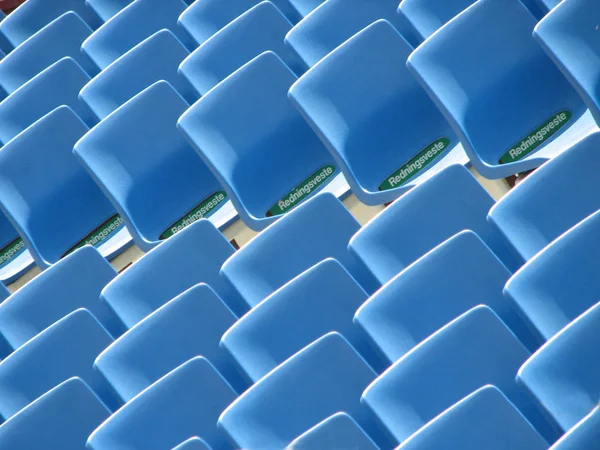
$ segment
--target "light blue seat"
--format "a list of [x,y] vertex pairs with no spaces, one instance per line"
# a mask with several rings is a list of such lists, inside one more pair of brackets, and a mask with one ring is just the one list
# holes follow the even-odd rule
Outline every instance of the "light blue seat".
[[201,438],[194,437],[194,438],[189,439],[184,442],[176,447],[171,450],[212,450]]
[[209,92],[184,113],[178,122],[178,126],[224,187],[243,221],[253,230],[260,231],[306,199],[324,188],[337,189],[346,192],[344,180],[339,187],[335,179],[340,172],[329,153],[318,138],[287,99],[287,91],[297,79],[287,66],[271,51],[262,54],[245,65]]
[[406,68],[405,61],[412,49],[388,21],[380,20],[358,33],[328,55],[298,80],[289,91],[289,97],[324,143],[343,172],[354,193],[361,202],[372,205],[390,202],[444,167],[453,163],[468,164],[468,159],[450,126]]
[[553,417],[565,433],[574,426],[590,412],[598,407],[598,398],[600,394],[600,363],[596,357],[600,339],[600,304],[597,304],[572,322],[548,342],[525,363],[518,372],[517,381],[527,389],[549,415]]
[[219,428],[225,431],[236,448],[242,448],[246,450],[283,449],[294,439],[333,414],[341,411],[351,415],[357,422],[379,446],[390,448],[391,441],[382,432],[376,418],[360,405],[359,399],[362,392],[376,375],[372,370],[340,334],[329,333],[297,353],[255,384],[230,405],[221,415],[218,422]]
[[237,319],[233,314],[209,286],[205,284],[199,284],[186,291],[169,302],[147,317],[122,336],[96,359],[94,365],[112,385],[124,401],[128,401],[167,373],[194,357],[202,356],[209,360],[215,368],[238,392],[242,392],[247,386],[242,380],[231,358],[219,346],[220,338]]
[[421,427],[455,403],[483,386],[490,384],[500,389],[548,442],[553,442],[558,436],[558,430],[545,418],[529,396],[515,381],[516,372],[530,354],[488,306],[477,306],[441,329],[397,362],[366,389],[361,401],[375,413],[399,442],[403,442]]
[[51,448],[63,450],[80,450],[84,448],[87,436],[110,415],[109,411],[80,378],[71,378],[45,394],[0,427],[0,447],[6,450],[17,450]]
[[600,13],[600,3],[593,0],[572,0],[560,2],[559,0],[545,0],[551,8],[555,6],[547,16],[535,26],[533,35],[582,97],[598,124],[600,124],[600,43],[597,38],[597,31],[596,27]]
[[181,0],[137,0],[132,2],[94,32],[82,45],[82,51],[90,57],[101,70],[141,42],[155,33],[162,29],[167,29],[173,32],[190,51],[194,48],[195,44],[185,30],[177,26],[177,18],[185,9],[187,5]]
[[7,284],[13,282],[34,265],[34,260],[26,246],[24,240],[19,236],[17,231],[4,213],[0,213],[0,282]]
[[69,106],[81,119],[89,127],[93,127],[97,123],[97,118],[85,103],[78,99],[79,91],[90,79],[83,69],[71,58],[66,57],[53,64],[23,85],[0,103],[0,143],[5,144],[39,119],[61,105]]
[[330,52],[367,26],[378,19],[386,19],[393,25],[399,24],[399,17],[396,12],[398,5],[398,0],[327,0],[291,30],[285,38],[285,42],[298,56],[303,62],[307,68],[313,66]]
[[186,101],[190,104],[197,100],[198,96],[194,89],[177,71],[179,64],[190,54],[170,30],[163,29],[149,37],[119,58],[82,88],[79,96],[87,103],[97,116],[103,119],[134,96],[158,81],[164,80],[171,84]]
[[24,42],[0,62],[0,87],[8,94],[13,92],[36,75],[63,57],[71,57],[91,76],[97,75],[98,69],[80,50],[81,43],[93,32],[89,27],[76,13],[69,11],[52,22]]
[[175,297],[196,284],[207,283],[239,317],[247,308],[240,310],[241,301],[237,301],[236,292],[226,284],[219,274],[219,270],[226,259],[234,253],[234,248],[218,230],[208,221],[200,220],[146,254],[104,288],[101,296],[119,316],[129,329],[148,315]]
[[113,337],[117,337],[124,331],[124,326],[111,309],[99,297],[102,289],[117,273],[108,262],[92,246],[86,246],[74,252],[36,277],[0,304],[0,334],[8,346],[8,352],[18,348],[42,331],[66,315],[80,308],[88,309]]
[[91,130],[75,145],[74,153],[112,203],[126,224],[135,242],[142,250],[147,251],[174,234],[184,226],[200,218],[211,216],[227,203],[227,196],[218,182],[176,128],[177,119],[189,106],[182,98],[166,81],[159,81],[137,95]]
[[354,321],[370,338],[384,356],[388,364],[395,362],[440,328],[477,305],[484,304],[490,307],[532,352],[540,346],[519,315],[518,307],[502,295],[503,287],[511,274],[476,234],[471,231],[464,231],[447,240],[406,268],[372,296],[356,313]]
[[[36,122],[5,145],[0,153],[0,206],[23,238],[39,267],[47,268],[74,250],[86,244],[99,248],[103,256],[110,257],[121,251],[131,239],[126,233],[123,222],[112,205],[72,153],[73,145],[88,131],[87,127],[68,106],[61,106]],[[122,245],[113,244],[118,233]]]
[[216,427],[218,416],[237,396],[206,359],[199,357],[191,360],[174,370],[130,401],[95,430],[88,439],[87,447],[92,450],[159,450],[172,448],[191,436],[200,436],[213,450],[230,449],[230,445],[226,440],[224,433]]
[[207,40],[187,58],[182,63],[179,69],[180,73],[191,83],[200,94],[204,95],[220,82],[243,65],[265,51],[271,50],[281,58],[293,72],[299,75],[303,72],[302,66],[293,53],[285,46],[283,41],[286,33],[291,29],[292,25],[271,2],[265,1],[252,8],[224,27]]
[[112,338],[94,317],[86,309],[78,309],[52,325],[23,345],[0,363],[0,416],[6,421],[36,399],[57,385],[70,378],[76,376],[84,380],[109,409],[114,411],[123,404],[115,395],[111,387],[101,375],[92,369],[93,361],[99,353],[112,343]]
[[291,442],[289,446],[289,450],[339,449],[378,450],[379,449],[356,422],[348,414],[341,412],[333,415],[307,431]]
[[477,2],[431,36],[408,59],[408,66],[455,129],[473,165],[481,175],[487,178],[498,178],[533,169],[570,147],[573,143],[597,128],[591,116],[577,93],[531,36],[536,20],[518,0],[483,0]]
[[86,6],[96,13],[97,16],[104,22],[105,22],[115,15],[124,8],[130,4],[134,0],[85,0]]
[[0,34],[10,47],[10,49],[14,49],[30,37],[54,20],[69,11],[73,11],[81,17],[93,30],[102,24],[100,18],[90,9],[86,7],[84,0],[27,0],[8,17],[0,23]]
[[464,230],[473,230],[512,272],[521,265],[522,261],[516,256],[503,236],[487,223],[486,216],[494,200],[464,166],[452,165],[410,191],[389,206],[360,230],[351,240],[349,246],[350,252],[365,263],[381,284],[384,284],[427,252],[455,234]]
[[537,253],[570,228],[600,208],[600,202],[593,187],[600,169],[600,156],[597,151],[600,146],[600,132],[596,132],[578,142],[568,151],[549,161],[529,176],[494,205],[490,211],[487,218],[510,242],[525,261],[529,260]]
[[600,284],[596,275],[600,269],[600,246],[596,238],[600,232],[600,212],[596,212],[561,236],[520,269],[508,282],[505,288],[505,294],[516,303],[542,342],[548,340],[565,326],[600,300]]
[[595,450],[600,439],[600,408],[595,408],[590,414],[580,421],[577,425],[572,428],[558,441],[552,446],[550,450]]
[[368,343],[363,333],[353,325],[352,318],[355,312],[368,297],[366,293],[336,260],[328,259],[317,264],[280,288],[260,303],[233,325],[222,338],[221,344],[236,360],[246,376],[253,383],[310,343],[331,331],[339,332],[377,371],[381,371],[384,366]]
[[455,450],[459,448],[463,450],[548,450],[548,444],[515,407],[495,386],[486,386],[468,396],[441,414],[413,435],[395,450]]
[[360,229],[360,225],[340,201],[330,194],[321,194],[310,200],[254,238],[224,263],[221,273],[228,282],[235,287],[250,308],[256,305],[279,288],[303,272],[326,258],[336,259],[355,279],[369,295],[379,287],[366,268],[357,261],[347,250],[347,244],[351,236]]

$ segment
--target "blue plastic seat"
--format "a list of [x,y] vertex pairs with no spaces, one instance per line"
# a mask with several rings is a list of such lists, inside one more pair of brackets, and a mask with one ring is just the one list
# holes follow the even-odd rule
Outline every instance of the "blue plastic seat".
[[530,354],[488,306],[477,306],[441,329],[397,362],[366,389],[361,401],[375,413],[399,442],[403,442],[421,427],[455,403],[483,386],[490,384],[500,389],[548,442],[553,442],[558,436],[558,430],[545,418],[525,391],[515,381],[516,372]]
[[511,243],[524,260],[528,260],[570,228],[600,208],[600,203],[594,189],[589,189],[596,182],[600,167],[600,156],[597,151],[600,146],[600,133],[596,132],[576,143],[572,148],[543,165],[493,206],[488,216],[488,221],[496,227]]
[[298,80],[289,91],[289,97],[324,143],[342,170],[353,191],[361,202],[372,205],[391,201],[451,163],[468,163],[468,159],[450,126],[406,68],[405,61],[412,49],[388,21],[380,20],[358,33],[328,55]]
[[180,72],[195,88],[201,95],[205,95],[212,88],[243,65],[265,51],[271,50],[281,58],[295,74],[301,75],[303,71],[302,65],[291,51],[285,46],[283,41],[286,33],[291,29],[292,25],[271,2],[265,1],[252,8],[224,27],[207,40],[187,58],[183,62],[180,67]]
[[0,35],[7,42],[11,49],[15,48],[44,27],[68,11],[73,11],[81,17],[93,30],[102,24],[100,18],[90,9],[86,7],[84,0],[27,0],[0,23]]
[[[218,182],[175,127],[178,117],[189,107],[182,97],[166,81],[159,81],[143,91],[118,109],[89,132],[75,145],[74,153],[110,200],[125,222],[135,242],[142,250],[147,251],[179,231],[184,226],[201,218],[211,216],[227,203],[227,196]],[[124,183],[124,178],[130,181]]]
[[112,343],[112,338],[94,317],[86,309],[79,309],[55,323],[23,345],[0,363],[0,416],[6,421],[33,401],[57,385],[72,377],[80,377],[102,400],[108,408],[114,411],[123,404],[114,394],[111,387],[103,377],[92,368],[93,362],[97,355]]
[[97,16],[104,22],[105,22],[111,18],[124,8],[130,4],[134,0],[85,0],[86,6],[96,13]]
[[[74,250],[86,244],[96,246],[104,256],[111,257],[121,250],[131,239],[124,228],[123,221],[93,180],[73,155],[72,150],[75,144],[89,129],[68,106],[61,106],[36,122],[5,145],[0,153],[0,206],[25,241],[39,267],[47,268]],[[117,239],[122,245],[115,245]]]
[[361,229],[351,240],[349,246],[349,251],[366,264],[380,283],[384,284],[427,252],[455,234],[464,230],[470,230],[476,233],[511,271],[517,269],[522,263],[503,236],[487,223],[486,216],[494,200],[464,166],[452,165],[438,173],[425,182],[411,190],[388,207]]
[[268,449],[272,450],[283,449],[294,439],[323,420],[340,411],[350,414],[379,447],[390,448],[390,440],[382,432],[376,418],[360,405],[359,399],[362,392],[376,375],[372,370],[340,334],[329,333],[297,353],[255,384],[228,407],[219,418],[218,426],[225,431],[236,448],[251,450]]
[[330,194],[321,194],[308,201],[261,233],[239,250],[223,264],[221,273],[228,282],[235,287],[250,308],[256,305],[279,288],[317,263],[327,258],[336,259],[355,279],[369,295],[379,286],[365,268],[347,251],[347,244],[351,236],[360,229],[360,225],[340,201]]
[[79,97],[86,102],[99,118],[103,119],[134,96],[158,81],[164,80],[171,84],[186,101],[190,104],[197,100],[198,96],[193,87],[181,76],[177,73],[178,65],[190,54],[172,32],[163,29],[145,40],[119,58],[82,88]]
[[496,388],[492,386],[486,386],[476,391],[447,410],[414,434],[396,450],[454,450],[459,448],[463,450],[548,450],[548,444],[505,396]]
[[600,439],[600,408],[595,408],[590,414],[580,421],[577,425],[572,428],[558,441],[552,446],[550,450],[595,450]]
[[337,413],[324,420],[292,441],[289,446],[289,450],[339,449],[378,450],[379,449],[356,422],[347,413]]
[[194,438],[189,439],[184,442],[176,447],[171,450],[212,450],[201,438],[194,437]]
[[287,91],[297,79],[287,66],[273,52],[265,52],[239,69],[204,96],[182,115],[178,122],[178,126],[224,187],[243,221],[252,229],[259,231],[315,193],[326,188],[333,191],[338,190],[340,195],[348,190],[345,180],[335,179],[340,172],[329,153],[318,138],[287,99]]
[[40,72],[64,57],[71,57],[91,76],[97,75],[98,69],[80,50],[81,43],[93,32],[89,27],[76,13],[69,11],[52,22],[35,34],[4,58],[0,64],[0,88],[5,91],[7,95],[13,92]]
[[216,427],[218,416],[237,396],[206,359],[199,357],[191,360],[174,370],[130,401],[95,430],[89,438],[87,445],[91,450],[159,450],[172,448],[191,436],[199,436],[214,450],[228,449],[232,447],[227,442],[223,432]]
[[86,440],[90,433],[106,419],[111,414],[107,409],[80,378],[71,378],[45,394],[0,427],[0,448],[8,450],[17,450],[51,448],[63,450],[80,450],[84,448]]
[[505,288],[505,294],[514,301],[530,324],[532,329],[543,342],[549,339],[565,326],[600,300],[600,286],[596,275],[600,269],[600,246],[596,238],[600,232],[600,212],[596,212],[561,236],[520,269],[508,282]]
[[530,391],[545,411],[549,413],[561,427],[563,431],[567,431],[598,406],[598,399],[600,395],[600,363],[596,357],[600,338],[600,304],[596,304],[557,334],[527,361],[521,368],[516,380]]
[[373,343],[385,357],[388,364],[395,362],[440,328],[477,305],[484,304],[492,309],[531,351],[540,346],[519,315],[518,307],[502,295],[503,287],[511,274],[476,234],[470,231],[464,231],[447,240],[406,268],[372,296],[356,313],[354,321],[371,339]]
[[519,0],[483,0],[477,2],[439,30],[413,52],[408,59],[408,66],[452,125],[477,171],[486,178],[500,178],[535,168],[568,148],[597,127],[578,94],[531,36],[536,20]]
[[0,103],[0,143],[5,144],[39,119],[61,105],[69,106],[81,119],[89,127],[93,127],[97,123],[97,118],[85,103],[77,98],[79,91],[90,79],[83,69],[71,58],[67,57],[55,63],[24,84]]
[[242,380],[230,357],[219,346],[220,338],[237,319],[233,314],[209,286],[205,284],[200,284],[191,288],[169,302],[147,317],[122,336],[103,352],[95,362],[95,366],[114,387],[124,401],[128,401],[144,389],[169,372],[194,357],[202,356],[209,360],[215,368],[237,391],[241,392],[248,386]]
[[130,328],[167,302],[196,284],[207,283],[239,317],[247,308],[240,310],[241,301],[236,301],[236,292],[226,284],[219,274],[219,270],[226,259],[234,253],[234,248],[212,224],[205,220],[200,220],[146,254],[111,282],[102,292],[101,298],[106,301],[126,325]]
[[91,246],[85,246],[66,257],[36,277],[0,304],[0,333],[8,346],[8,352],[18,348],[26,342],[64,316],[80,308],[88,309],[113,337],[118,337],[124,330],[123,324],[109,307],[99,299],[102,288],[115,277],[116,272],[108,262]]
[[155,33],[162,29],[167,29],[173,32],[182,43],[191,51],[196,45],[186,31],[177,26],[177,18],[185,9],[187,5],[181,0],[137,0],[132,2],[94,32],[82,45],[82,51],[90,57],[101,70],[141,42]]
[[303,62],[307,68],[313,66],[330,52],[367,26],[376,20],[384,19],[400,27],[400,21],[396,11],[398,6],[398,0],[327,0],[291,30],[285,38],[285,43],[290,46]]
[[582,97],[598,124],[600,124],[600,43],[597,38],[598,17],[600,13],[600,3],[593,0],[572,0],[560,2],[556,0],[546,0],[551,7],[555,6],[547,16],[535,26],[533,35]]
[[235,358],[248,379],[254,383],[274,368],[307,345],[329,332],[335,331],[343,335],[366,360],[370,362],[376,371],[385,368],[367,342],[363,333],[355,328],[352,322],[353,314],[368,297],[366,293],[336,260],[327,259],[301,274],[266,298],[232,326],[223,337],[221,345]]

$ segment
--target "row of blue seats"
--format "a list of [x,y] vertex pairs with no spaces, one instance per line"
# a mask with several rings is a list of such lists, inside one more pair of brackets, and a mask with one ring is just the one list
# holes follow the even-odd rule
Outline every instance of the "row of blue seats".
[[[399,15],[389,0],[351,0],[357,5],[328,0],[302,21],[290,11],[308,12],[320,2],[294,9],[264,1],[227,23],[256,2],[196,2],[188,7],[180,1],[135,0],[102,25],[82,19],[84,4],[63,1],[51,8],[31,0],[0,24],[0,34],[16,46],[0,64],[0,84],[9,95],[0,105],[0,141],[5,144],[0,162],[0,205],[7,218],[0,228],[5,253],[20,257],[28,248],[39,267],[46,268],[85,242],[101,246],[102,255],[112,258],[132,240],[145,252],[199,217],[208,217],[221,228],[239,215],[252,228],[260,230],[311,195],[324,189],[342,196],[348,191],[344,178],[361,201],[370,205],[389,202],[451,163],[472,164],[485,176],[495,177],[533,168],[598,130],[592,117],[599,105],[585,96],[591,88],[578,81],[577,74],[590,69],[568,59],[569,53],[551,39],[560,33],[555,19],[566,8],[558,7],[539,23],[518,1],[485,0],[473,5],[433,35],[418,32],[429,39],[414,51],[391,24],[409,37],[407,23],[418,24],[423,12],[409,0],[401,3]],[[438,28],[468,5],[425,3],[420,7],[437,18]],[[524,158],[498,164],[499,150],[540,124],[550,114],[556,115],[510,151]],[[25,155],[39,162],[33,183],[23,177]],[[498,70],[511,74],[498,83],[484,57]],[[568,82],[541,47],[553,55],[579,93]],[[64,11],[59,8],[72,8],[33,34],[35,27]],[[64,222],[49,225],[46,216],[50,213],[64,217]],[[10,276],[17,276],[32,263],[26,259]],[[582,33],[581,42],[593,50],[593,38]],[[589,11],[589,0],[577,0],[579,10]],[[32,10],[43,11],[36,25],[30,19]],[[460,95],[452,97],[451,85],[461,86]],[[511,26],[511,39],[497,39]],[[195,30],[210,31],[210,35],[194,36]],[[42,150],[36,143],[41,139],[50,144]],[[438,78],[442,66],[450,78]],[[533,32],[544,45],[540,47],[531,36]],[[481,37],[476,43],[469,37],[475,32]],[[21,42],[19,32],[30,37]]]

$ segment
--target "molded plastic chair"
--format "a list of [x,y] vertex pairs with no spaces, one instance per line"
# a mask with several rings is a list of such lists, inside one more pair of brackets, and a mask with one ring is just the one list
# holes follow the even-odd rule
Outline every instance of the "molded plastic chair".
[[[117,214],[113,206],[73,155],[72,150],[75,144],[89,129],[69,107],[62,105],[36,122],[5,145],[0,153],[0,206],[25,241],[39,267],[46,268],[81,246],[88,244],[98,248],[104,256],[109,257],[122,250],[124,245],[108,244],[116,235],[125,233],[123,221]],[[130,242],[132,238],[119,236],[126,243]]]
[[208,221],[200,220],[146,254],[102,290],[101,298],[107,302],[129,328],[173,298],[195,285],[201,283],[207,283],[231,309],[239,314],[241,301],[237,301],[236,292],[227,285],[219,275],[219,270],[226,259],[234,253],[234,248],[220,232]]
[[536,20],[518,0],[481,0],[471,6],[427,39],[408,59],[408,66],[455,129],[473,165],[482,176],[489,178],[500,178],[535,168],[568,148],[575,142],[598,128],[577,93],[531,36]]
[[125,222],[135,242],[142,250],[147,251],[174,234],[188,224],[201,218],[213,215],[227,202],[226,195],[218,182],[178,131],[175,125],[179,117],[189,106],[166,81],[159,81],[137,95],[118,109],[89,132],[75,145],[74,153],[110,200]]
[[252,8],[224,27],[207,40],[187,58],[183,62],[180,67],[180,72],[195,88],[201,95],[205,95],[212,88],[249,61],[265,51],[271,50],[281,58],[295,74],[300,75],[303,71],[302,65],[291,51],[284,44],[283,40],[287,32],[292,28],[291,24],[271,2],[265,1]]
[[197,100],[198,96],[193,87],[181,76],[177,73],[178,65],[190,54],[172,32],[163,29],[145,40],[119,58],[83,87],[79,95],[102,120],[134,96],[158,81],[164,80],[171,84],[186,101],[190,104]]
[[388,21],[380,20],[355,35],[324,58],[319,65],[312,68],[293,85],[288,96],[327,147],[342,170],[355,195],[364,203],[372,205],[391,201],[443,168],[454,163],[468,164],[468,159],[450,126],[406,68],[405,61],[412,50]]
[[360,405],[359,400],[362,391],[376,375],[342,336],[336,333],[329,333],[297,353],[255,384],[228,407],[219,418],[218,427],[225,431],[236,447],[248,450],[282,449],[298,436],[323,420],[340,411],[350,414],[378,445],[389,448],[390,442],[387,436],[383,435],[376,418]]
[[441,329],[398,361],[366,389],[361,400],[375,413],[399,442],[403,442],[424,425],[455,403],[479,388],[491,384],[500,389],[548,442],[553,442],[558,436],[558,431],[542,414],[524,390],[515,381],[515,375],[522,364],[530,355],[527,351],[495,313],[486,306],[477,306]]
[[171,450],[212,450],[201,438],[194,437],[184,442],[178,446]]
[[213,450],[230,449],[223,432],[216,427],[217,419],[222,410],[236,398],[236,394],[206,359],[199,357],[191,360],[169,373],[130,401],[95,430],[88,439],[87,446],[92,450],[160,450],[172,448],[191,436],[200,436]]
[[79,309],[55,323],[23,345],[0,363],[0,415],[5,420],[14,415],[33,401],[57,385],[74,376],[81,377],[112,411],[123,405],[115,395],[110,385],[92,367],[94,360],[99,353],[112,343],[112,338],[94,317],[86,309]]
[[47,68],[19,88],[0,103],[0,143],[5,144],[28,127],[44,116],[58,107],[64,105],[69,106],[81,119],[89,127],[93,127],[97,122],[97,118],[85,103],[78,99],[79,90],[91,79],[84,71],[72,58],[66,57]]
[[452,165],[441,171],[425,182],[414,188],[385,209],[360,230],[350,241],[349,248],[350,252],[365,263],[381,284],[384,284],[427,252],[455,234],[464,230],[473,230],[511,271],[517,269],[522,263],[503,236],[487,223],[485,217],[495,201],[467,169],[459,165]]
[[502,295],[503,287],[511,274],[477,235],[470,231],[464,231],[447,240],[409,266],[386,284],[357,310],[354,321],[368,336],[385,357],[388,364],[395,362],[440,328],[477,305],[484,304],[490,307],[531,351],[540,347],[519,315],[517,306]]
[[486,386],[471,394],[441,414],[410,437],[406,442],[399,446],[396,450],[454,450],[458,448],[468,450],[507,450],[548,450],[548,444],[505,396],[495,386]]
[[600,408],[596,408],[587,416],[571,429],[556,443],[552,446],[550,450],[595,450],[600,439]]
[[572,322],[556,335],[528,360],[521,368],[516,380],[528,389],[541,405],[556,421],[561,427],[563,431],[567,431],[598,406],[598,398],[600,394],[600,363],[596,357],[600,338],[600,304],[597,304]]
[[114,17],[99,28],[82,44],[82,51],[90,57],[102,71],[103,69],[144,40],[160,30],[165,28],[173,32],[182,43],[191,51],[196,45],[186,31],[177,26],[177,19],[187,6],[182,0],[137,0],[132,2],[118,13]]
[[85,0],[86,6],[93,10],[102,21],[105,22],[111,18],[128,5],[134,0]]
[[77,250],[36,277],[0,304],[0,333],[6,342],[9,352],[16,349],[61,318],[80,308],[88,309],[113,337],[118,337],[124,330],[123,324],[109,307],[99,299],[102,288],[116,276],[116,272],[108,262],[90,245]]
[[600,269],[600,244],[596,238],[600,232],[600,212],[596,212],[557,239],[520,269],[508,282],[505,288],[505,294],[514,301],[530,324],[532,329],[543,342],[549,339],[565,326],[600,300],[600,284],[596,275]]
[[487,218],[511,243],[524,260],[528,260],[570,228],[600,208],[600,202],[594,189],[589,189],[596,182],[600,167],[600,156],[598,152],[600,145],[600,132],[596,132],[578,142],[568,151],[547,162],[506,195],[492,207]]
[[186,291],[163,306],[147,317],[122,336],[103,352],[95,362],[95,366],[114,387],[124,401],[128,401],[167,373],[194,357],[202,356],[209,360],[215,368],[237,391],[242,392],[246,387],[228,355],[219,346],[220,338],[237,319],[233,314],[209,286],[205,284],[199,284]]
[[597,38],[597,32],[598,18],[600,14],[600,4],[593,0],[571,0],[567,1],[553,0],[543,0],[553,9],[545,18],[536,25],[533,35],[578,92],[590,110],[596,121],[600,125],[600,43]]
[[84,448],[87,436],[110,415],[109,411],[80,378],[71,378],[40,397],[0,427],[0,447],[7,450],[17,450],[51,448],[66,450],[80,450]]
[[369,295],[379,287],[366,268],[359,263],[347,250],[347,244],[351,236],[360,229],[360,225],[340,201],[330,194],[321,194],[310,200],[261,233],[243,247],[224,263],[220,273],[238,290],[250,309],[286,283],[319,262],[327,258],[336,259],[356,280]]
[[259,231],[299,204],[325,187],[343,194],[348,189],[345,180],[338,186],[339,179],[335,180],[339,172],[327,150],[288,100],[287,93],[296,78],[287,66],[273,52],[265,52],[239,69],[213,89],[183,114],[178,122],[178,126],[224,187],[243,221],[253,230]]
[[81,43],[93,32],[89,27],[76,13],[69,11],[58,18],[36,33],[5,57],[0,64],[0,87],[9,95],[40,72],[64,57],[71,57],[91,76],[97,75],[98,69],[80,50]]
[[291,450],[337,449],[379,450],[379,449],[356,422],[347,413],[336,413],[330,417],[307,431],[297,438],[292,441],[288,447]]

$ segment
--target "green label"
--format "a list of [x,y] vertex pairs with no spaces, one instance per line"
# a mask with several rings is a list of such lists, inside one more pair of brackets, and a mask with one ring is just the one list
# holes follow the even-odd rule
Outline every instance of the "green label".
[[448,138],[443,137],[438,139],[426,147],[405,164],[385,179],[379,187],[379,191],[383,191],[393,189],[400,186],[416,176],[428,166],[449,146],[450,142]]
[[322,167],[288,193],[267,211],[266,215],[267,217],[276,216],[283,214],[291,209],[316,190],[320,186],[333,176],[336,170],[335,166],[331,165],[327,165]]
[[19,237],[14,240],[0,250],[0,267],[4,266],[22,253],[25,249],[25,244],[23,240]]
[[502,164],[518,161],[526,156],[557,132],[571,119],[572,113],[568,110],[564,110],[553,116],[540,126],[516,144],[500,158],[499,163]]
[[159,239],[162,240],[169,238],[193,223],[207,216],[212,212],[213,212],[226,200],[227,196],[224,191],[218,191],[204,200],[197,206],[177,221],[170,226],[161,234]]
[[90,245],[97,247],[111,237],[123,227],[124,223],[120,215],[116,214],[104,222],[90,233],[83,239],[65,253],[63,257],[86,245]]

